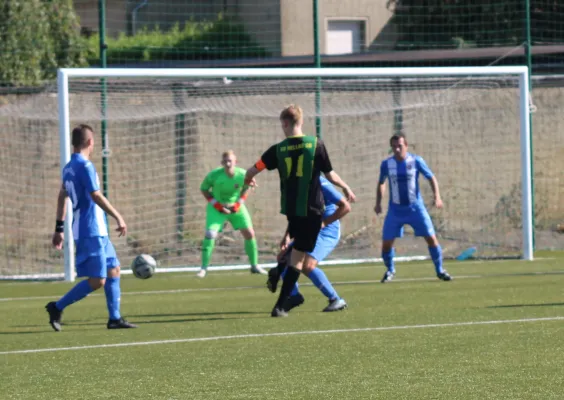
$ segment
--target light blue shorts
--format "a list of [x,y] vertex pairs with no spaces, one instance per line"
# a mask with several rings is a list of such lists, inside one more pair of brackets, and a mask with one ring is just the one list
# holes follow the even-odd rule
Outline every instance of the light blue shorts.
[[115,249],[109,238],[106,236],[104,237],[99,237],[83,238],[76,242],[76,267],[77,277],[102,278],[106,278],[108,269],[114,268],[120,265]]
[[[334,249],[338,244],[340,237],[340,229],[336,229],[333,227],[327,227],[329,228],[324,228],[320,231],[313,251],[306,253],[319,262],[324,260]],[[293,246],[293,241],[288,247],[285,254],[286,259],[286,263],[289,263],[291,251],[291,249]]]
[[391,240],[403,237],[403,225],[409,225],[413,228],[415,236],[422,236],[424,237],[433,236],[435,232],[431,219],[424,205],[420,204],[416,204],[409,206],[405,206],[400,209],[389,208],[389,209],[384,222],[383,231],[383,240]]
[[316,242],[314,250],[308,254],[312,257],[319,262],[324,260],[335,248],[338,244],[340,237],[340,229],[332,229],[329,226],[328,229],[326,228],[321,229]]

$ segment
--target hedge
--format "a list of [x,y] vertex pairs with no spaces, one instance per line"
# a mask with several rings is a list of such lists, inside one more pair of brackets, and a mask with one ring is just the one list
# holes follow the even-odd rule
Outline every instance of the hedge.
[[[203,22],[187,21],[181,29],[180,24],[175,24],[170,30],[164,31],[157,26],[152,29],[145,28],[133,36],[128,36],[122,33],[116,38],[107,37],[107,64],[118,65],[124,63],[165,60],[195,60],[218,59],[269,57],[268,52],[249,36],[242,24],[233,19],[225,18],[220,14],[216,20]],[[99,37],[96,33],[88,39],[88,60],[91,65],[99,65]]]
[[[0,85],[21,86],[37,86],[55,79],[57,67],[82,67],[99,65],[99,35],[95,34],[87,38],[80,35],[80,25],[74,9],[72,0],[4,0],[0,6]],[[225,18],[221,14],[213,21],[202,22],[188,21],[181,27],[177,24],[167,31],[160,30],[158,26],[152,29],[145,28],[133,37],[122,34],[115,38],[107,37],[107,63],[117,65],[124,63],[163,60],[194,60],[269,57],[269,53],[250,37],[242,24],[233,19]]]

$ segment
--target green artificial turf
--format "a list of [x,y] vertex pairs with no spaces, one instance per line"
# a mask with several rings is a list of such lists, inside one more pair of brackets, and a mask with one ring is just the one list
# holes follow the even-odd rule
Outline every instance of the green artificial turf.
[[[445,283],[434,278],[434,269],[429,262],[397,264],[396,281],[383,285],[378,282],[384,271],[382,266],[348,266],[324,268],[339,293],[349,303],[349,310],[335,313],[321,313],[327,302],[303,275],[300,279],[306,302],[284,319],[269,317],[276,298],[264,288],[265,277],[241,272],[210,273],[203,281],[190,274],[158,274],[145,281],[128,276],[122,277],[122,314],[140,328],[132,330],[108,331],[105,299],[101,291],[65,309],[63,332],[53,332],[43,306],[66,292],[72,283],[49,283],[0,282],[0,399],[433,399],[562,399],[564,395],[564,258],[562,253],[541,253],[536,261],[447,262],[446,267],[455,280]],[[23,354],[20,350],[50,350]]]

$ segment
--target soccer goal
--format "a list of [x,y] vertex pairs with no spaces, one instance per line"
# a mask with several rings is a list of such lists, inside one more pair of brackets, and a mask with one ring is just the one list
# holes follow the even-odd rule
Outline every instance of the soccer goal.
[[[532,260],[532,219],[528,68],[516,67],[253,69],[60,69],[57,86],[33,95],[23,96],[0,109],[2,152],[2,214],[0,219],[1,277],[54,277],[74,279],[73,248],[70,232],[72,213],[69,206],[65,223],[66,241],[64,256],[50,247],[61,168],[70,158],[70,132],[75,124],[84,123],[94,126],[96,136],[94,162],[109,199],[124,216],[130,233],[124,238],[111,237],[124,267],[139,253],[151,254],[159,263],[161,271],[197,270],[200,263],[200,247],[205,225],[205,202],[198,188],[206,173],[219,165],[222,151],[234,149],[240,167],[250,167],[266,148],[283,137],[277,117],[286,104],[299,104],[305,111],[304,132],[316,135],[316,126],[329,151],[334,168],[350,185],[359,199],[342,222],[342,241],[326,263],[378,262],[383,217],[374,215],[375,191],[381,161],[389,156],[389,137],[398,132],[406,133],[410,151],[423,156],[438,178],[445,207],[434,211],[430,187],[421,176],[420,186],[447,258],[454,258],[465,249],[476,246],[478,257],[517,257]],[[287,222],[279,213],[279,186],[277,173],[262,174],[247,202],[253,218],[261,263],[272,263]],[[217,268],[248,268],[242,240],[228,225],[217,241],[211,264]],[[406,260],[426,258],[428,253],[425,242],[406,227],[404,238],[396,242],[396,254]]]

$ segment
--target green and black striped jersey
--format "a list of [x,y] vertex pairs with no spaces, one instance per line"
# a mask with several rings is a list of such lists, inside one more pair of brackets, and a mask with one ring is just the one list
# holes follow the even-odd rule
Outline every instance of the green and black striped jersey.
[[313,136],[292,136],[271,147],[260,157],[268,170],[278,169],[280,179],[281,201],[281,213],[290,216],[302,217],[314,215],[323,215],[324,203],[319,177],[321,172],[326,173],[332,171],[331,163],[324,144],[321,140]]

